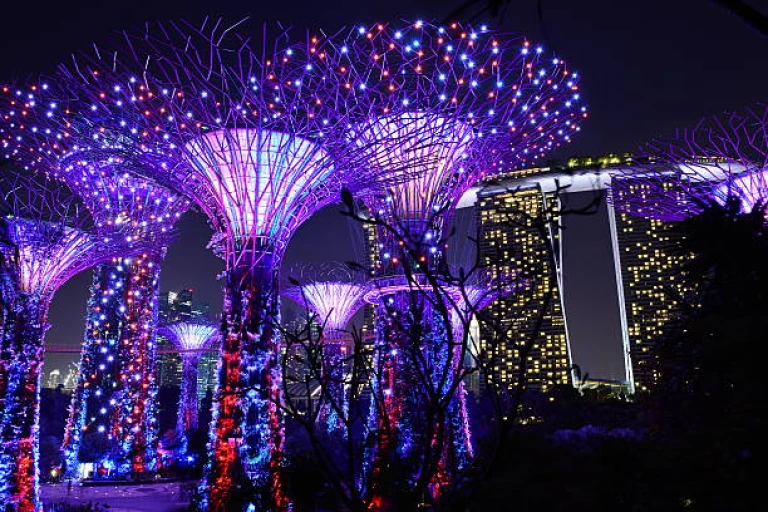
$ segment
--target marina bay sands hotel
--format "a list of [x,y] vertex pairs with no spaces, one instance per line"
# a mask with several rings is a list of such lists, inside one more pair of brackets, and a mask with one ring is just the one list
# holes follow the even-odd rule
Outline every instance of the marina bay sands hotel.
[[[567,194],[590,191],[604,196],[610,230],[621,333],[624,366],[625,384],[632,392],[649,390],[658,377],[654,363],[657,345],[681,311],[681,298],[688,292],[680,272],[687,256],[673,249],[678,238],[673,224],[629,215],[615,210],[608,186],[612,180],[630,179],[628,157],[609,156],[596,159],[571,159],[564,166],[524,169],[497,176],[493,182],[473,189],[462,198],[460,207],[472,208],[479,235],[479,252],[486,264],[496,261],[516,261],[515,265],[539,279],[526,296],[511,295],[485,310],[507,324],[516,337],[501,350],[508,352],[495,360],[496,372],[510,383],[519,370],[519,349],[537,328],[536,341],[527,359],[528,387],[545,392],[557,384],[572,384],[572,355],[567,312],[563,302],[563,237],[558,221],[547,225],[546,239],[542,239],[541,226],[520,219],[536,219],[551,208],[558,186]],[[639,180],[628,189],[634,194],[644,194],[643,185]]]

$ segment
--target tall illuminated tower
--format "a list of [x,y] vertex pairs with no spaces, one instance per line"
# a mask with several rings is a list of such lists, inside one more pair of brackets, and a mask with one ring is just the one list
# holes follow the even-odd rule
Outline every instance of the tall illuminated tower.
[[156,241],[156,245],[134,258],[116,258],[96,269],[90,300],[79,380],[73,398],[68,425],[63,445],[67,470],[70,474],[76,469],[80,441],[84,432],[102,433],[118,450],[107,450],[103,463],[111,465],[117,474],[140,473],[155,470],[157,431],[155,397],[157,389],[157,349],[155,335],[158,311],[159,276],[166,245],[175,223],[189,205],[187,201],[150,181],[114,168],[99,169],[92,161],[84,164],[79,173],[67,165],[63,171],[78,183],[90,182],[94,194],[81,191],[90,201],[98,225],[131,223],[133,236]]
[[694,126],[646,144],[638,154],[634,165],[614,175],[608,197],[616,211],[613,226],[615,241],[615,257],[620,265],[624,307],[628,325],[628,364],[631,369],[631,384],[635,391],[652,391],[660,376],[657,363],[657,346],[669,332],[671,324],[680,317],[684,302],[690,300],[696,288],[684,271],[684,264],[694,256],[679,249],[683,235],[676,223],[700,213],[710,205],[738,201],[742,211],[747,212],[768,200],[768,106],[757,105],[751,108],[703,120]]
[[[378,369],[373,392],[381,395],[382,410],[372,412],[371,431],[376,433],[374,461],[369,471],[369,492],[376,509],[398,508],[396,503],[385,503],[379,489],[385,467],[396,459],[420,461],[415,466],[434,467],[434,461],[425,460],[423,435],[443,439],[444,421],[422,418],[416,403],[419,392],[417,373],[431,376],[424,392],[433,396],[451,392],[458,373],[446,339],[449,319],[440,317],[434,286],[425,286],[424,275],[437,272],[443,260],[445,234],[458,198],[477,180],[504,167],[532,159],[569,140],[585,113],[579,105],[578,75],[568,70],[563,60],[545,56],[543,49],[517,36],[456,24],[441,26],[418,21],[358,27],[326,49],[325,68],[345,78],[348,88],[358,93],[346,101],[352,118],[348,138],[357,151],[358,167],[380,170],[375,174],[408,175],[398,184],[371,187],[361,195],[377,227],[377,241],[381,259],[376,265],[378,311],[377,320]],[[411,342],[406,332],[422,332],[426,356],[406,361]],[[406,480],[430,479],[432,471],[415,470]],[[419,320],[408,313],[415,308],[425,311]]]
[[[212,244],[226,262],[224,314],[228,332],[223,341],[222,361],[213,423],[207,484],[210,510],[232,510],[236,480],[244,474],[260,492],[254,493],[252,506],[282,510],[288,506],[280,476],[283,447],[283,424],[279,408],[279,344],[274,326],[279,320],[278,271],[284,250],[295,229],[318,209],[338,199],[342,181],[354,189],[354,184],[366,181],[374,171],[346,165],[342,133],[348,125],[345,111],[332,100],[347,93],[342,79],[334,74],[313,72],[324,58],[314,37],[299,45],[288,45],[283,35],[257,59],[233,28],[214,21],[199,28],[177,23],[137,37],[128,36],[120,59],[105,51],[87,58],[88,75],[78,75],[89,87],[98,108],[122,107],[108,123],[127,123],[137,144],[123,145],[130,159],[141,156],[144,147],[159,148],[179,165],[174,169],[146,171],[163,183],[191,197],[208,217],[216,233]],[[96,138],[90,143],[95,147],[111,141]]]
[[[351,338],[345,330],[349,322],[365,303],[364,297],[370,286],[356,278],[349,272],[329,272],[319,269],[314,272],[310,271],[304,272],[301,284],[284,290],[283,295],[308,309],[315,315],[313,321],[321,327],[321,337],[323,359],[320,371],[322,391],[328,395],[321,398],[318,420],[324,422],[330,431],[341,431],[344,435],[343,422],[347,408],[345,394],[347,366],[346,361],[351,355],[354,348]],[[344,277],[342,281],[330,280],[337,276]],[[315,280],[305,281],[308,277]]]
[[[161,263],[175,223],[189,206],[189,201],[139,174],[145,168],[168,168],[168,160],[158,152],[151,151],[145,146],[128,160],[125,145],[131,133],[127,123],[117,124],[106,119],[107,129],[99,125],[103,118],[114,114],[98,97],[95,102],[85,100],[91,92],[88,85],[61,73],[21,89],[9,90],[0,97],[8,113],[20,96],[28,101],[14,128],[8,131],[8,151],[28,169],[41,170],[59,178],[78,194],[94,220],[94,230],[98,233],[108,233],[117,229],[124,231],[128,240],[141,240],[147,250],[133,257],[115,256],[112,262],[101,265],[96,269],[89,302],[79,379],[73,396],[63,447],[66,474],[72,477],[77,473],[79,448],[85,434],[105,437],[99,445],[107,446],[100,461],[110,472],[110,476],[151,471],[155,468],[157,434],[154,399],[157,390],[155,333]],[[89,145],[95,134],[104,142],[97,149]]]
[[36,176],[26,176],[11,172],[4,172],[0,178],[0,230],[5,236],[0,249],[6,273],[2,279],[12,287],[2,332],[2,352],[0,374],[0,501],[11,510],[30,512],[40,509],[37,465],[39,452],[38,435],[39,391],[42,363],[44,333],[47,327],[46,318],[51,299],[59,287],[74,275],[119,253],[129,254],[137,248],[120,233],[97,236],[90,231],[92,220],[83,207],[61,184]]
[[[527,389],[548,393],[555,385],[570,384],[570,351],[562,295],[562,271],[560,235],[554,224],[549,224],[543,233],[537,224],[551,207],[555,199],[536,186],[526,188],[502,186],[497,187],[489,186],[479,192],[477,206],[481,233],[480,242],[480,256],[485,264],[499,272],[506,273],[528,281],[529,285],[524,292],[501,299],[490,311],[494,322],[507,327],[512,336],[509,343],[496,348],[500,353],[494,355],[493,370],[503,383],[514,387],[521,368],[521,354],[519,349],[533,335],[536,339],[526,358],[527,372]],[[538,317],[543,311],[542,321],[536,332]],[[482,346],[484,335],[481,331],[480,336]]]
[[[212,322],[209,306],[205,303],[201,302],[194,289],[186,288],[178,291],[170,291],[160,294],[160,303],[159,320],[160,324],[168,325],[182,322],[198,324],[204,324]],[[158,337],[158,348],[161,352],[158,358],[158,383],[160,387],[167,386],[181,386],[181,379],[182,361],[178,353],[174,353],[174,344],[161,332]],[[200,362],[198,394],[199,399],[203,398],[208,390],[212,390],[215,385],[215,377],[218,355],[218,351],[206,351]]]
[[198,428],[198,399],[197,395],[198,367],[204,349],[213,342],[218,332],[217,327],[212,325],[185,323],[168,325],[165,330],[178,348],[182,361],[182,376],[181,391],[177,421],[177,433],[186,440],[186,436]]

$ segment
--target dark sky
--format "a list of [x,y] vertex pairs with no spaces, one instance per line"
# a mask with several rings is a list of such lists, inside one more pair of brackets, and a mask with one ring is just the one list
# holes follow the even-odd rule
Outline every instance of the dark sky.
[[[583,95],[592,115],[572,145],[554,156],[561,157],[629,150],[643,141],[706,116],[768,99],[768,38],[763,38],[711,0],[543,0],[543,24],[537,17],[536,0],[512,0],[504,21],[482,20],[503,29],[524,34],[556,51],[583,75]],[[234,20],[249,14],[254,21],[277,20],[295,27],[321,27],[330,32],[344,25],[398,19],[443,19],[462,2],[458,1],[392,0],[369,2],[357,0],[289,0],[284,2],[171,0],[116,2],[82,0],[78,1],[5,2],[2,9],[3,29],[0,38],[0,80],[6,80],[49,69],[68,55],[121,29],[137,29],[146,21],[186,18],[196,20],[207,14],[231,16]],[[621,378],[622,372],[612,279],[613,265],[605,232],[607,221],[603,212],[593,217],[573,219],[566,235],[566,300],[575,361],[596,376]],[[191,216],[181,221],[181,239],[170,250],[161,280],[164,290],[193,286],[213,305],[220,304],[220,288],[214,277],[223,267],[204,247],[209,235],[203,218]],[[287,256],[290,261],[345,259],[353,257],[349,225],[332,209],[320,213],[298,232]],[[52,306],[49,344],[77,344],[82,335],[84,306],[90,277],[82,274],[63,287]],[[751,4],[768,13],[768,0],[749,0]],[[51,358],[49,370],[63,362],[64,358]]]

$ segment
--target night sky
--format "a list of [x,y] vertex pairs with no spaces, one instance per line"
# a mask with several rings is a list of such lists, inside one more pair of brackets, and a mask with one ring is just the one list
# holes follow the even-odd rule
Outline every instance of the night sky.
[[[590,155],[630,150],[643,141],[706,116],[768,99],[768,41],[710,0],[650,0],[631,2],[611,0],[543,0],[543,24],[537,17],[536,0],[512,0],[504,21],[482,20],[497,28],[522,33],[554,50],[582,75],[582,93],[592,115],[572,144],[554,156]],[[345,25],[399,19],[443,19],[462,3],[457,1],[389,0],[372,2],[356,0],[296,0],[273,2],[219,0],[212,2],[185,0],[122,3],[83,1],[3,2],[0,38],[0,81],[24,77],[33,72],[48,70],[73,53],[122,29],[139,29],[144,22],[184,18],[195,21],[206,15],[225,15],[235,20],[249,15],[256,22],[278,20],[297,29],[321,27],[331,33]],[[611,248],[607,235],[607,219],[604,209],[595,216],[568,219],[565,237],[565,294],[574,360],[594,377],[623,378]],[[163,290],[193,287],[215,310],[220,310],[220,285],[214,278],[224,265],[205,248],[211,232],[200,214],[190,214],[179,223],[181,235],[169,251],[161,279]],[[353,229],[334,207],[329,207],[300,228],[288,250],[287,263],[358,259]],[[83,273],[71,281],[56,295],[50,317],[49,344],[77,347],[81,341],[90,273]],[[65,366],[74,354],[48,357],[47,370]],[[768,13],[768,0],[750,0],[751,4]]]

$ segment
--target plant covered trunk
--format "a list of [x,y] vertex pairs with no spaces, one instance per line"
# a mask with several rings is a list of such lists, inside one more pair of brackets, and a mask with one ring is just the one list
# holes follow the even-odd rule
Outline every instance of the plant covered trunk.
[[32,512],[40,509],[38,472],[39,444],[39,388],[43,359],[43,339],[46,326],[47,301],[34,293],[19,292],[11,301],[3,332],[4,384],[4,393],[0,400],[0,501],[4,506],[4,511]]
[[182,373],[181,388],[179,404],[179,412],[177,418],[177,433],[185,439],[191,431],[195,431],[198,427],[198,371],[200,359],[199,354],[191,353],[182,354]]
[[161,255],[144,255],[130,259],[128,263],[130,278],[126,284],[125,297],[125,321],[118,350],[120,365],[118,411],[120,451],[118,466],[119,474],[138,474],[155,471],[157,467],[157,457],[158,427],[156,415],[157,375],[157,358],[156,329],[158,316],[159,276]]
[[[373,387],[373,399],[369,424],[372,435],[365,485],[373,511],[415,510],[438,467],[438,462],[448,440],[443,403],[444,393],[449,393],[451,356],[445,343],[447,333],[444,319],[434,306],[434,300],[426,292],[404,291],[384,297],[376,318],[376,366]],[[445,353],[440,356],[441,346]]]
[[343,437],[348,434],[344,424],[344,418],[348,413],[348,399],[345,387],[345,381],[347,374],[347,361],[350,349],[338,333],[331,333],[336,335],[335,339],[332,335],[324,340],[322,349],[322,363],[323,367],[322,376],[325,381],[322,388],[327,396],[323,397],[317,421],[323,424],[329,433],[337,433]]
[[156,377],[156,333],[161,255],[145,255],[132,258],[114,258],[111,263],[96,267],[87,310],[86,326],[77,382],[72,398],[62,448],[66,477],[76,477],[82,456],[81,449],[85,435],[104,442],[93,443],[88,458],[120,477],[156,470],[157,426],[155,415]]
[[284,426],[279,406],[280,394],[279,341],[275,327],[279,319],[279,305],[276,263],[268,255],[248,253],[252,260],[238,262],[229,270],[225,292],[225,319],[222,354],[219,370],[219,386],[212,424],[210,458],[208,476],[209,510],[217,512],[245,510],[251,503],[257,511],[270,510],[286,510],[287,504],[281,474],[284,440]]
[[[117,452],[116,421],[117,416],[113,400],[120,370],[117,352],[125,314],[120,310],[125,308],[122,291],[126,281],[126,268],[115,259],[115,263],[98,265],[95,269],[87,309],[85,330],[77,380],[72,395],[68,418],[62,444],[62,449],[65,477],[74,478],[78,476],[81,446],[85,435],[102,436],[111,442],[101,444],[105,449],[101,456],[102,460]],[[96,418],[94,422],[89,421],[90,416]]]

